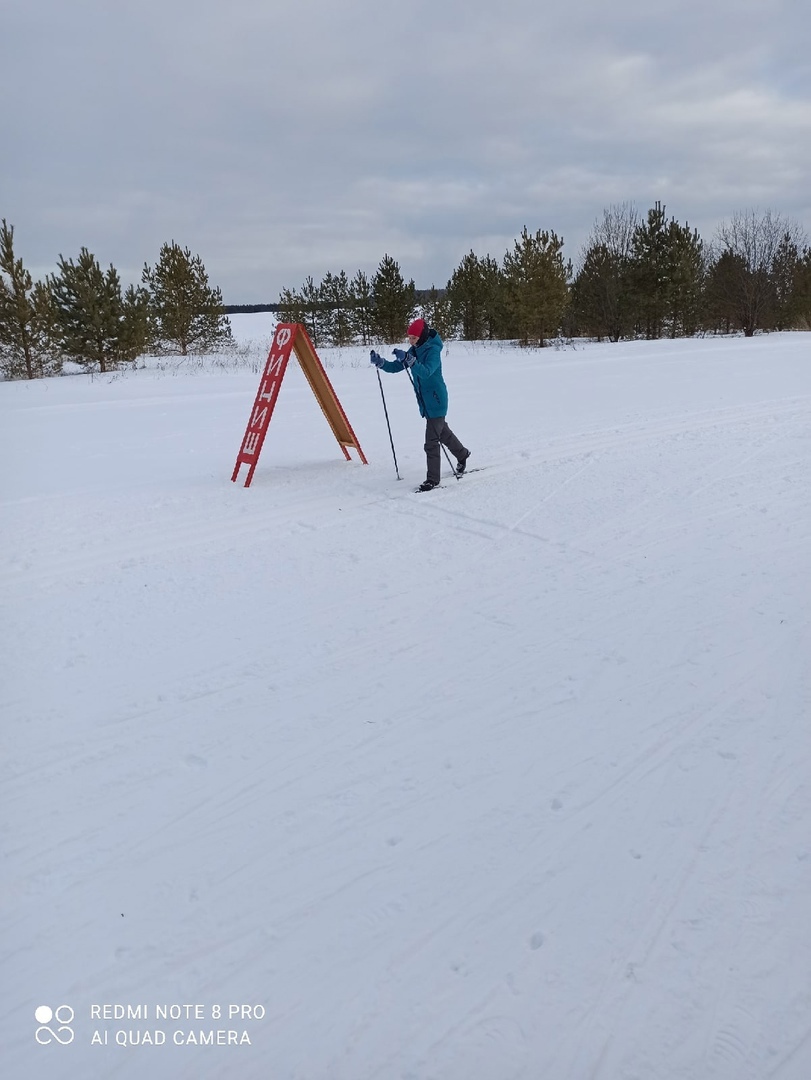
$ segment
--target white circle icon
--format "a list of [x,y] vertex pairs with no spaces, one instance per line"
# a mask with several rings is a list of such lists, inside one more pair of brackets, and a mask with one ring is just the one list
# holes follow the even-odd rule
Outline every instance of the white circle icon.
[[53,1017],[53,1012],[51,1008],[45,1005],[38,1007],[35,1011],[35,1018],[38,1023],[45,1024],[49,1023]]

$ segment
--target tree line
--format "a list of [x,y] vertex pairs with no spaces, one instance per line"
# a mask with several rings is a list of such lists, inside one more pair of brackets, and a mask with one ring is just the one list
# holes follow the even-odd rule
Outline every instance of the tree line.
[[432,288],[418,300],[413,281],[405,282],[398,263],[387,253],[371,278],[360,270],[351,278],[343,271],[328,274],[318,284],[309,276],[300,289],[283,289],[276,307],[280,320],[304,323],[317,346],[401,340],[408,321],[419,311],[446,338],[460,337],[464,340],[515,340],[524,345],[545,345],[551,338],[583,336],[600,340],[688,336],[708,332],[741,332],[750,337],[757,331],[811,328],[811,250],[799,225],[772,212],[741,211],[719,227],[711,243],[705,243],[698,231],[667,216],[665,207],[657,202],[643,218],[629,203],[610,206],[596,222],[580,256],[577,271],[563,256],[563,241],[555,232],[525,229],[501,258],[468,252],[442,289]]
[[[771,211],[740,211],[718,227],[712,241],[706,244],[696,229],[675,220],[658,201],[643,217],[628,203],[609,206],[595,223],[575,267],[563,255],[563,239],[553,231],[525,229],[501,258],[468,252],[443,287],[418,292],[413,280],[406,282],[397,261],[386,253],[374,274],[330,272],[317,284],[310,275],[299,289],[283,288],[275,308],[280,321],[304,323],[316,347],[400,341],[410,320],[419,313],[445,337],[469,340],[513,340],[523,345],[542,345],[555,338],[587,337],[602,340],[688,336],[696,334],[811,328],[811,249],[800,226]],[[89,370],[107,371],[147,353],[210,351],[231,344],[231,331],[219,288],[211,286],[201,258],[173,242],[164,244],[154,267],[145,264],[140,284],[123,290],[115,267],[103,271],[96,257],[83,247],[77,259],[59,258],[57,272],[36,283],[14,251],[14,229],[3,219],[0,228],[0,371],[6,378],[32,378],[58,373],[67,359]]]
[[37,283],[14,252],[14,229],[3,219],[0,225],[0,371],[7,378],[34,378],[60,373],[65,361],[71,361],[88,370],[110,371],[147,353],[178,353],[182,355],[219,348],[232,343],[230,325],[224,311],[220,289],[211,286],[201,258],[173,241],[162,246],[155,266],[144,265],[140,284],[123,290],[115,267],[103,271],[96,257],[84,246],[75,260],[59,257],[57,271]]
[[418,312],[446,338],[462,335],[466,340],[512,338],[524,343],[541,342],[557,333],[560,317],[568,299],[571,264],[564,260],[562,239],[552,232],[529,233],[526,228],[500,265],[488,255],[481,260],[471,252],[461,263],[444,289],[431,288],[418,296],[413,279],[406,283],[397,260],[386,253],[371,278],[360,270],[350,279],[345,271],[327,274],[318,284],[309,276],[300,289],[282,289],[277,307],[279,321],[304,323],[316,347],[326,344],[339,346],[403,340],[406,326]]

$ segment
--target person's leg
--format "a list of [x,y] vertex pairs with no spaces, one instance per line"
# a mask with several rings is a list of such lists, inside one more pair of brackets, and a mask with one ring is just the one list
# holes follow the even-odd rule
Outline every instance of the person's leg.
[[457,459],[460,463],[465,460],[469,455],[469,451],[461,442],[449,427],[445,421],[439,435],[440,440]]
[[427,480],[436,485],[440,482],[441,463],[440,446],[440,440],[442,429],[446,426],[444,417],[437,418],[426,418],[425,450],[427,462]]

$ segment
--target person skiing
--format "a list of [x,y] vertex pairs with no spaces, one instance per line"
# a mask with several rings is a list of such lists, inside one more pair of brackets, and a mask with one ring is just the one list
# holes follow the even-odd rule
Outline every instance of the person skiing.
[[428,326],[424,319],[418,318],[410,323],[406,332],[411,347],[407,350],[393,349],[394,361],[386,361],[373,349],[370,355],[370,362],[383,371],[395,373],[409,368],[421,416],[426,419],[425,449],[427,464],[427,478],[416,490],[420,492],[430,491],[440,484],[440,442],[457,458],[456,474],[461,476],[465,471],[470,452],[460,441],[447,424],[448,393],[442,372],[441,361],[442,339],[436,330]]

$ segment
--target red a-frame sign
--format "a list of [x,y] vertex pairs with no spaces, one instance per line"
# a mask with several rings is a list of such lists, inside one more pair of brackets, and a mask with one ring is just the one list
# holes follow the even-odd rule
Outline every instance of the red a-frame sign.
[[295,352],[303,371],[346,458],[351,459],[347,447],[355,447],[363,464],[367,461],[303,324],[278,324],[231,480],[236,481],[242,464],[249,464],[249,469],[244,486],[248,487],[251,483],[291,353]]

